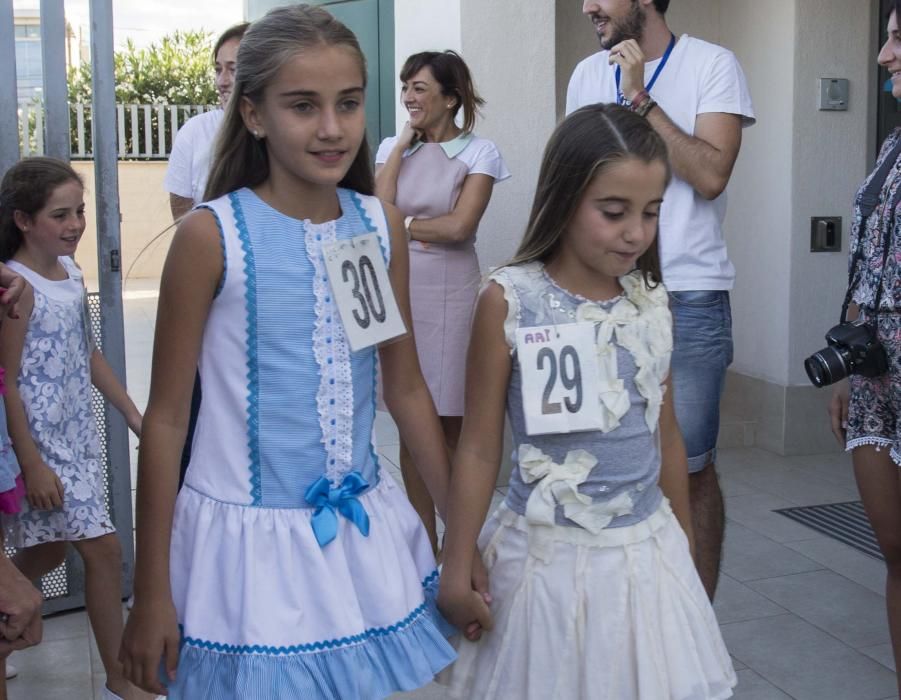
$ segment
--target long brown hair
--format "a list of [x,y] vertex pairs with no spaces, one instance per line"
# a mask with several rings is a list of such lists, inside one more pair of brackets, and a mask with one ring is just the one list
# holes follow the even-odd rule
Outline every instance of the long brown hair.
[[[532,208],[525,235],[510,265],[538,261],[546,262],[553,256],[573,217],[589,184],[605,168],[628,157],[634,157],[646,162],[660,161],[666,165],[667,183],[671,176],[665,143],[644,118],[618,105],[595,104],[580,109],[568,116],[554,131],[544,153]],[[662,280],[657,239],[636,262],[646,284],[651,288]]]
[[[257,140],[247,130],[240,111],[242,97],[258,104],[263,98],[265,90],[285,63],[303,51],[318,46],[346,46],[358,57],[364,84],[366,79],[366,62],[354,33],[324,9],[304,4],[275,8],[262,18],[252,23],[245,33],[239,46],[235,83],[216,142],[214,156],[204,198],[208,201],[243,187],[256,187],[269,177],[269,162],[265,139]],[[365,136],[351,166],[339,185],[364,194],[374,194],[374,182],[368,144]]]
[[0,184],[0,260],[7,261],[13,256],[22,244],[24,236],[14,221],[14,213],[17,209],[31,218],[45,207],[53,192],[57,187],[70,182],[76,182],[83,187],[82,178],[65,162],[49,157],[31,157],[19,161],[6,172]]
[[441,52],[428,51],[410,55],[399,73],[400,81],[405,82],[410,80],[422,69],[428,67],[441,88],[442,95],[457,99],[452,112],[455,119],[461,107],[463,111],[462,131],[469,133],[474,129],[476,117],[484,102],[475,89],[469,68],[461,56],[451,49]]

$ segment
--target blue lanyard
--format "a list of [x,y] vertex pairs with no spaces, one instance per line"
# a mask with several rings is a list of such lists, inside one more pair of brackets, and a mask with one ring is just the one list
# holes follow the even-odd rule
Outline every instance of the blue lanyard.
[[[649,92],[655,84],[660,74],[668,61],[676,43],[676,39],[675,35],[671,33],[671,39],[665,52],[662,57],[660,62],[645,89]],[[625,98],[620,89],[621,75],[621,66],[616,65],[615,76],[617,96],[617,100],[620,105],[624,104]]]

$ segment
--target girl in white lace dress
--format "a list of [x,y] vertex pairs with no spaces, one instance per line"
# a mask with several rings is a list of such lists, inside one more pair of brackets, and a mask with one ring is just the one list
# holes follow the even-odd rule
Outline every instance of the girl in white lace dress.
[[50,158],[33,158],[21,161],[6,173],[0,186],[0,258],[30,283],[19,303],[19,319],[6,318],[0,330],[0,363],[7,373],[6,413],[9,432],[25,480],[26,500],[19,515],[3,517],[10,542],[22,550],[15,557],[16,566],[32,581],[48,573],[63,561],[69,541],[75,546],[85,565],[85,602],[107,676],[106,698],[136,697],[137,690],[126,681],[116,657],[122,631],[121,598],[121,547],[104,500],[99,438],[90,403],[92,382],[125,417],[130,427],[139,436],[142,417],[100,352],[93,346],[86,315],[86,294],[81,273],[72,258],[85,227],[82,180],[68,165]]
[[473,611],[481,602],[468,585],[473,552],[492,494],[502,450],[505,406],[512,430],[515,463],[506,500],[482,528],[478,544],[489,572],[493,628],[476,643],[460,641],[457,662],[448,672],[452,697],[485,700],[714,700],[731,696],[736,678],[710,604],[692,562],[686,454],[673,411],[669,365],[673,340],[667,293],[661,281],[656,241],[658,216],[669,173],[664,143],[643,118],[619,106],[595,105],[575,112],[557,128],[546,150],[527,232],[513,263],[493,272],[478,301],[468,361],[464,422],[452,473],[445,560],[438,603],[447,618],[461,628],[486,616]]

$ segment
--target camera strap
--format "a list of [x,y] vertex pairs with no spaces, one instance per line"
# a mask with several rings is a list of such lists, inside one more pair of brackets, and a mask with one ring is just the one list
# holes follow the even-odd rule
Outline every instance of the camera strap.
[[[863,259],[863,243],[868,219],[875,211],[880,202],[880,195],[889,175],[894,168],[901,154],[901,137],[884,159],[875,173],[859,196],[857,203],[861,216],[861,220],[858,230],[858,240],[849,268],[849,278],[848,289],[842,307],[840,323],[846,323],[847,313],[852,298],[855,285],[860,280],[859,266]],[[874,316],[878,316],[882,293],[882,281],[891,241],[894,226],[890,224],[885,227],[883,238],[883,259],[874,307]],[[897,187],[890,203],[889,213],[892,219],[901,193],[901,187]]]

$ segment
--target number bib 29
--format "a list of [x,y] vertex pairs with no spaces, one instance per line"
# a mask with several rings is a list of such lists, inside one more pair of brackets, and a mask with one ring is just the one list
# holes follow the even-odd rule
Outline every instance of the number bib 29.
[[406,329],[395,299],[382,253],[381,245],[377,234],[371,233],[322,246],[324,259],[333,295],[352,351],[357,351],[404,334]]
[[523,407],[527,433],[532,435],[566,433],[601,429],[599,386],[599,371],[597,357],[595,327],[593,323],[572,323],[541,327],[518,328],[517,333],[517,353],[521,370]]

